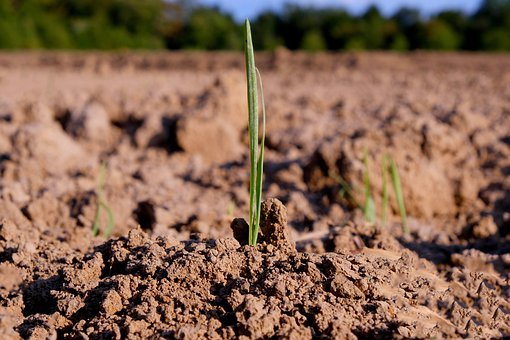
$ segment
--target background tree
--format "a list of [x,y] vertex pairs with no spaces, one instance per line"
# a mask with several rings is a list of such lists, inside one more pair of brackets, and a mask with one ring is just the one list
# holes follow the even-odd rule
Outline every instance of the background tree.
[[182,48],[190,49],[221,50],[241,50],[243,45],[243,40],[240,29],[231,16],[223,13],[218,8],[212,8],[200,7],[193,11],[188,21],[183,27],[181,40]]
[[273,50],[280,46],[284,46],[284,41],[281,33],[283,24],[281,17],[275,13],[268,11],[269,12],[264,12],[259,15],[252,25],[253,37],[253,42],[255,49],[264,50]]
[[423,47],[428,49],[439,50],[456,50],[460,45],[461,41],[461,37],[445,22],[439,19],[435,19],[430,21],[425,24],[424,31],[425,36],[424,38]]
[[483,50],[491,50],[510,51],[510,0],[484,0],[479,8],[476,12],[469,20],[465,34],[465,43],[463,47],[467,49],[474,50],[482,49]]
[[368,9],[361,18],[362,25],[361,26],[361,31],[362,39],[364,42],[364,46],[368,49],[381,49],[384,47],[384,43],[386,31],[385,30],[385,20],[376,6],[372,5]]
[[[134,48],[152,49],[165,48],[173,49],[240,50],[243,44],[241,25],[229,14],[217,8],[199,5],[197,0],[0,0],[0,48],[101,49],[113,49]],[[384,17],[376,6],[370,6],[362,15],[353,15],[341,8],[322,8],[288,5],[280,12],[266,11],[253,20],[254,45],[256,49],[273,50],[281,45],[294,50],[300,49],[312,51],[331,50],[369,50],[387,49],[404,51],[417,49],[450,50],[462,49],[471,50],[510,51],[510,0],[483,0],[478,10],[470,16],[459,11],[446,10],[424,19],[417,9],[403,7],[390,17]]]

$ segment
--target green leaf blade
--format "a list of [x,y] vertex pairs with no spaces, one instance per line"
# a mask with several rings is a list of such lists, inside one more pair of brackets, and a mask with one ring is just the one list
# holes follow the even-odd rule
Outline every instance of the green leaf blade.
[[[250,197],[249,218],[249,244],[255,247],[257,240],[260,219],[260,210],[262,194],[263,166],[264,141],[265,131],[263,131],[262,141],[259,146],[259,127],[257,73],[258,72],[255,65],[254,52],[251,34],[250,22],[246,18],[245,25],[245,55],[247,86],[248,114],[249,139],[250,157],[250,186],[249,193]],[[263,123],[265,127],[265,112],[264,110]]]
[[263,165],[264,155],[265,137],[266,117],[265,104],[263,92],[263,86],[261,77],[258,69],[256,67],[256,73],[258,77],[260,86],[261,101],[262,105],[262,134],[259,147],[259,156],[257,160],[256,175],[256,213],[256,217],[254,225],[252,239],[254,245],[257,243],[258,229],[260,222],[262,196],[263,180]]
[[402,191],[402,188],[397,166],[393,158],[390,161],[390,173],[399,211],[401,218],[402,225],[403,231],[405,235],[410,235],[410,230],[407,221],[407,216],[404,199]]
[[364,157],[364,179],[365,199],[365,203],[363,211],[365,219],[370,223],[376,223],[376,213],[375,202],[372,196],[371,191],[371,185],[369,176],[368,161],[368,153],[365,148]]
[[97,190],[96,192],[97,196],[97,204],[92,228],[92,232],[93,236],[99,235],[100,225],[100,217],[101,209],[104,209],[107,215],[108,219],[108,223],[106,228],[104,232],[104,236],[108,238],[113,230],[115,222],[114,215],[111,209],[107,203],[104,197],[104,186],[106,181],[107,161],[102,161],[99,171],[99,178]]
[[388,182],[387,178],[388,166],[388,157],[389,156],[385,155],[382,160],[381,168],[382,184],[382,191],[381,222],[383,226],[385,226],[387,222],[388,209],[389,197],[388,187],[387,182]]

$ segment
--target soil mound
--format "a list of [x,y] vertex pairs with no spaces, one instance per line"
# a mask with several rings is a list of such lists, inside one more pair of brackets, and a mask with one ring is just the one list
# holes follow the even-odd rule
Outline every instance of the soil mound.
[[[298,253],[285,240],[283,225],[285,218],[276,200],[265,203],[265,233],[273,226],[271,239],[264,239],[257,248],[242,246],[233,238],[210,240],[195,239],[178,243],[168,238],[151,239],[140,229],[131,230],[128,236],[106,242],[83,256],[66,256],[48,261],[47,265],[20,269],[6,261],[0,268],[4,273],[10,273],[10,282],[21,273],[39,278],[15,291],[11,290],[16,283],[3,281],[3,296],[12,302],[3,312],[23,337],[37,337],[143,338],[163,336],[189,339],[247,337],[309,338],[319,336],[347,338],[368,337],[432,337],[497,336],[510,333],[508,294],[510,290],[508,283],[494,275],[476,273],[466,269],[452,271],[448,276],[440,275],[431,263],[418,257],[411,251],[402,248],[391,250],[378,247],[324,254]],[[367,245],[371,240],[354,229],[356,235],[365,237]],[[383,232],[378,238],[391,238]]]

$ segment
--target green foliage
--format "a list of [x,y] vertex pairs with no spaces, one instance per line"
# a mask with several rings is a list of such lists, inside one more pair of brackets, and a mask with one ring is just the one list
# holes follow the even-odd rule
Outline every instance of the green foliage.
[[322,30],[329,49],[333,50],[337,50],[345,48],[346,41],[355,34],[357,34],[359,30],[358,25],[353,17],[345,11],[333,9],[325,13],[322,20]]
[[365,41],[364,41],[362,37],[356,36],[355,37],[349,38],[346,43],[345,48],[346,50],[351,51],[363,50],[366,49]]
[[234,217],[234,213],[236,209],[236,205],[234,201],[234,200],[230,199],[228,203],[226,213],[226,215],[232,218]]
[[65,26],[55,18],[53,18],[50,16],[42,16],[35,18],[34,24],[38,33],[37,34],[37,38],[41,47],[50,48],[63,48],[68,49],[72,47],[72,40]]
[[203,7],[197,9],[192,13],[188,23],[184,26],[183,31],[185,35],[183,38],[183,47],[189,49],[200,49],[211,50],[215,49],[224,50],[240,50],[242,47],[242,37],[238,34],[239,30],[232,17],[223,13],[216,9],[211,9]]
[[84,48],[103,49],[130,48],[160,48],[164,46],[160,28],[163,23],[164,5],[163,0],[107,0],[103,1],[83,0],[26,0],[22,1],[6,0],[0,0],[0,48],[39,48],[62,49]]
[[362,205],[357,201],[355,193],[355,190],[353,190],[348,182],[340,175],[337,173],[331,172],[327,174],[331,178],[336,181],[340,184],[340,189],[338,194],[340,199],[346,201],[349,205],[359,209],[363,209]]
[[[0,0],[0,48],[105,49],[141,48],[146,49],[170,48],[175,49],[241,50],[243,45],[241,26],[231,15],[216,8],[199,5],[193,0],[32,0]],[[410,50],[417,49],[452,50],[457,49],[510,51],[510,0],[483,0],[478,10],[471,16],[455,10],[446,10],[428,18],[423,18],[417,9],[403,7],[391,17],[384,17],[376,6],[371,6],[362,15],[353,15],[342,9],[332,8],[302,7],[288,4],[281,12],[264,12],[253,21],[254,45],[256,49],[273,50],[279,46],[312,51],[331,50]]]
[[276,14],[271,12],[264,12],[257,18],[253,26],[253,42],[254,46],[260,49],[265,50],[274,50],[278,47],[284,45],[283,38],[277,33],[281,31],[282,21],[280,17]]
[[101,207],[105,210],[108,219],[108,223],[103,233],[106,238],[111,234],[114,224],[114,216],[112,211],[106,201],[104,197],[104,188],[106,177],[107,163],[106,161],[101,164],[99,172],[99,178],[98,185],[96,193],[97,197],[97,203],[94,220],[92,228],[92,233],[95,237],[99,234],[100,226],[100,219]]
[[436,20],[429,21],[425,27],[425,40],[424,47],[435,50],[456,50],[460,46],[461,40],[460,36],[445,22],[436,19]]
[[436,16],[436,20],[441,21],[449,25],[454,31],[458,33],[463,32],[466,28],[468,23],[468,19],[466,15],[462,12],[453,10],[447,10],[442,12],[441,12]]
[[510,51],[510,29],[493,29],[495,30],[490,30],[486,32],[482,35],[482,41],[481,45],[484,50],[499,51]]
[[382,160],[381,168],[382,184],[382,198],[381,217],[381,221],[382,225],[386,225],[387,219],[388,208],[389,198],[389,194],[387,182],[387,173],[389,158],[385,155]]
[[258,99],[257,76],[261,77],[255,65],[254,52],[251,34],[250,22],[246,19],[245,26],[245,54],[247,81],[248,116],[250,155],[250,193],[249,216],[249,244],[254,247],[257,243],[258,231],[260,222],[262,195],[263,173],[264,142],[265,140],[265,105],[263,95],[262,83],[260,78],[262,109],[262,136],[259,144],[259,124]]
[[[385,225],[387,221],[389,203],[388,176],[388,172],[390,176],[397,205],[401,219],[403,234],[408,235],[410,232],[407,220],[407,214],[405,206],[401,183],[397,166],[394,160],[386,154],[382,159],[381,166],[382,185],[381,224]],[[368,152],[365,150],[363,159],[364,167],[363,177],[365,202],[362,208],[363,210],[365,220],[370,223],[375,223],[377,218],[375,204],[372,194],[371,185],[369,175]]]
[[372,196],[370,180],[369,176],[368,153],[365,149],[364,158],[364,176],[363,174],[364,184],[365,202],[363,211],[365,219],[370,223],[376,223],[376,213],[375,202]]
[[385,24],[385,20],[384,19],[379,11],[376,6],[372,5],[362,17],[362,40],[364,41],[363,45],[368,49],[382,49],[384,45],[385,36],[385,32],[384,28]]
[[20,28],[15,20],[7,19],[0,19],[0,47],[10,49],[19,48],[21,47],[20,42],[21,44],[22,38],[20,32]]
[[404,201],[400,179],[397,166],[394,160],[390,158],[390,174],[392,182],[399,211],[401,217],[401,221],[404,234],[409,235],[410,231],[407,222],[407,214]]
[[392,39],[388,47],[390,50],[397,51],[405,51],[409,49],[409,43],[406,37],[402,34],[396,34]]
[[484,0],[476,13],[468,19],[467,27],[464,33],[466,37],[464,41],[463,48],[473,50],[489,50],[510,51],[510,0]]
[[[350,184],[339,174],[335,172],[331,172],[327,175],[340,184],[339,196],[343,201],[348,203],[352,207],[362,210],[365,220],[371,224],[375,223],[377,219],[377,215],[375,203],[372,192],[372,188],[370,180],[369,168],[368,151],[365,149],[363,157],[363,188],[356,188],[352,189]],[[382,182],[381,205],[381,224],[386,225],[388,217],[389,202],[388,173],[390,177],[401,220],[403,234],[408,235],[410,232],[407,221],[407,214],[405,206],[401,183],[396,163],[389,155],[384,155],[381,162],[381,176]],[[356,199],[357,194],[363,193],[364,197],[364,203],[362,206]]]
[[322,51],[326,49],[327,48],[326,43],[321,33],[317,30],[313,30],[306,32],[306,33],[303,38],[301,45],[301,49],[307,51],[313,52]]

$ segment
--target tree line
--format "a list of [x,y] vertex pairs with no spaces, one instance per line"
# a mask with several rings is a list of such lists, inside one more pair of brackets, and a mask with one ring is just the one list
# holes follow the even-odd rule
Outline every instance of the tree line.
[[[232,15],[217,8],[197,5],[191,0],[176,0],[171,2],[158,0],[0,0],[0,48],[15,49],[163,49],[239,50],[243,47],[241,23],[236,22]],[[425,18],[416,8],[402,8],[390,17],[382,15],[377,7],[371,6],[361,15],[354,15],[345,10],[337,8],[311,8],[288,5],[280,12],[264,12],[251,21],[255,48],[259,50],[273,50],[281,46],[294,50],[320,51],[325,50],[412,50],[416,49],[510,51],[510,0],[484,0],[473,15],[454,10],[446,10]]]

